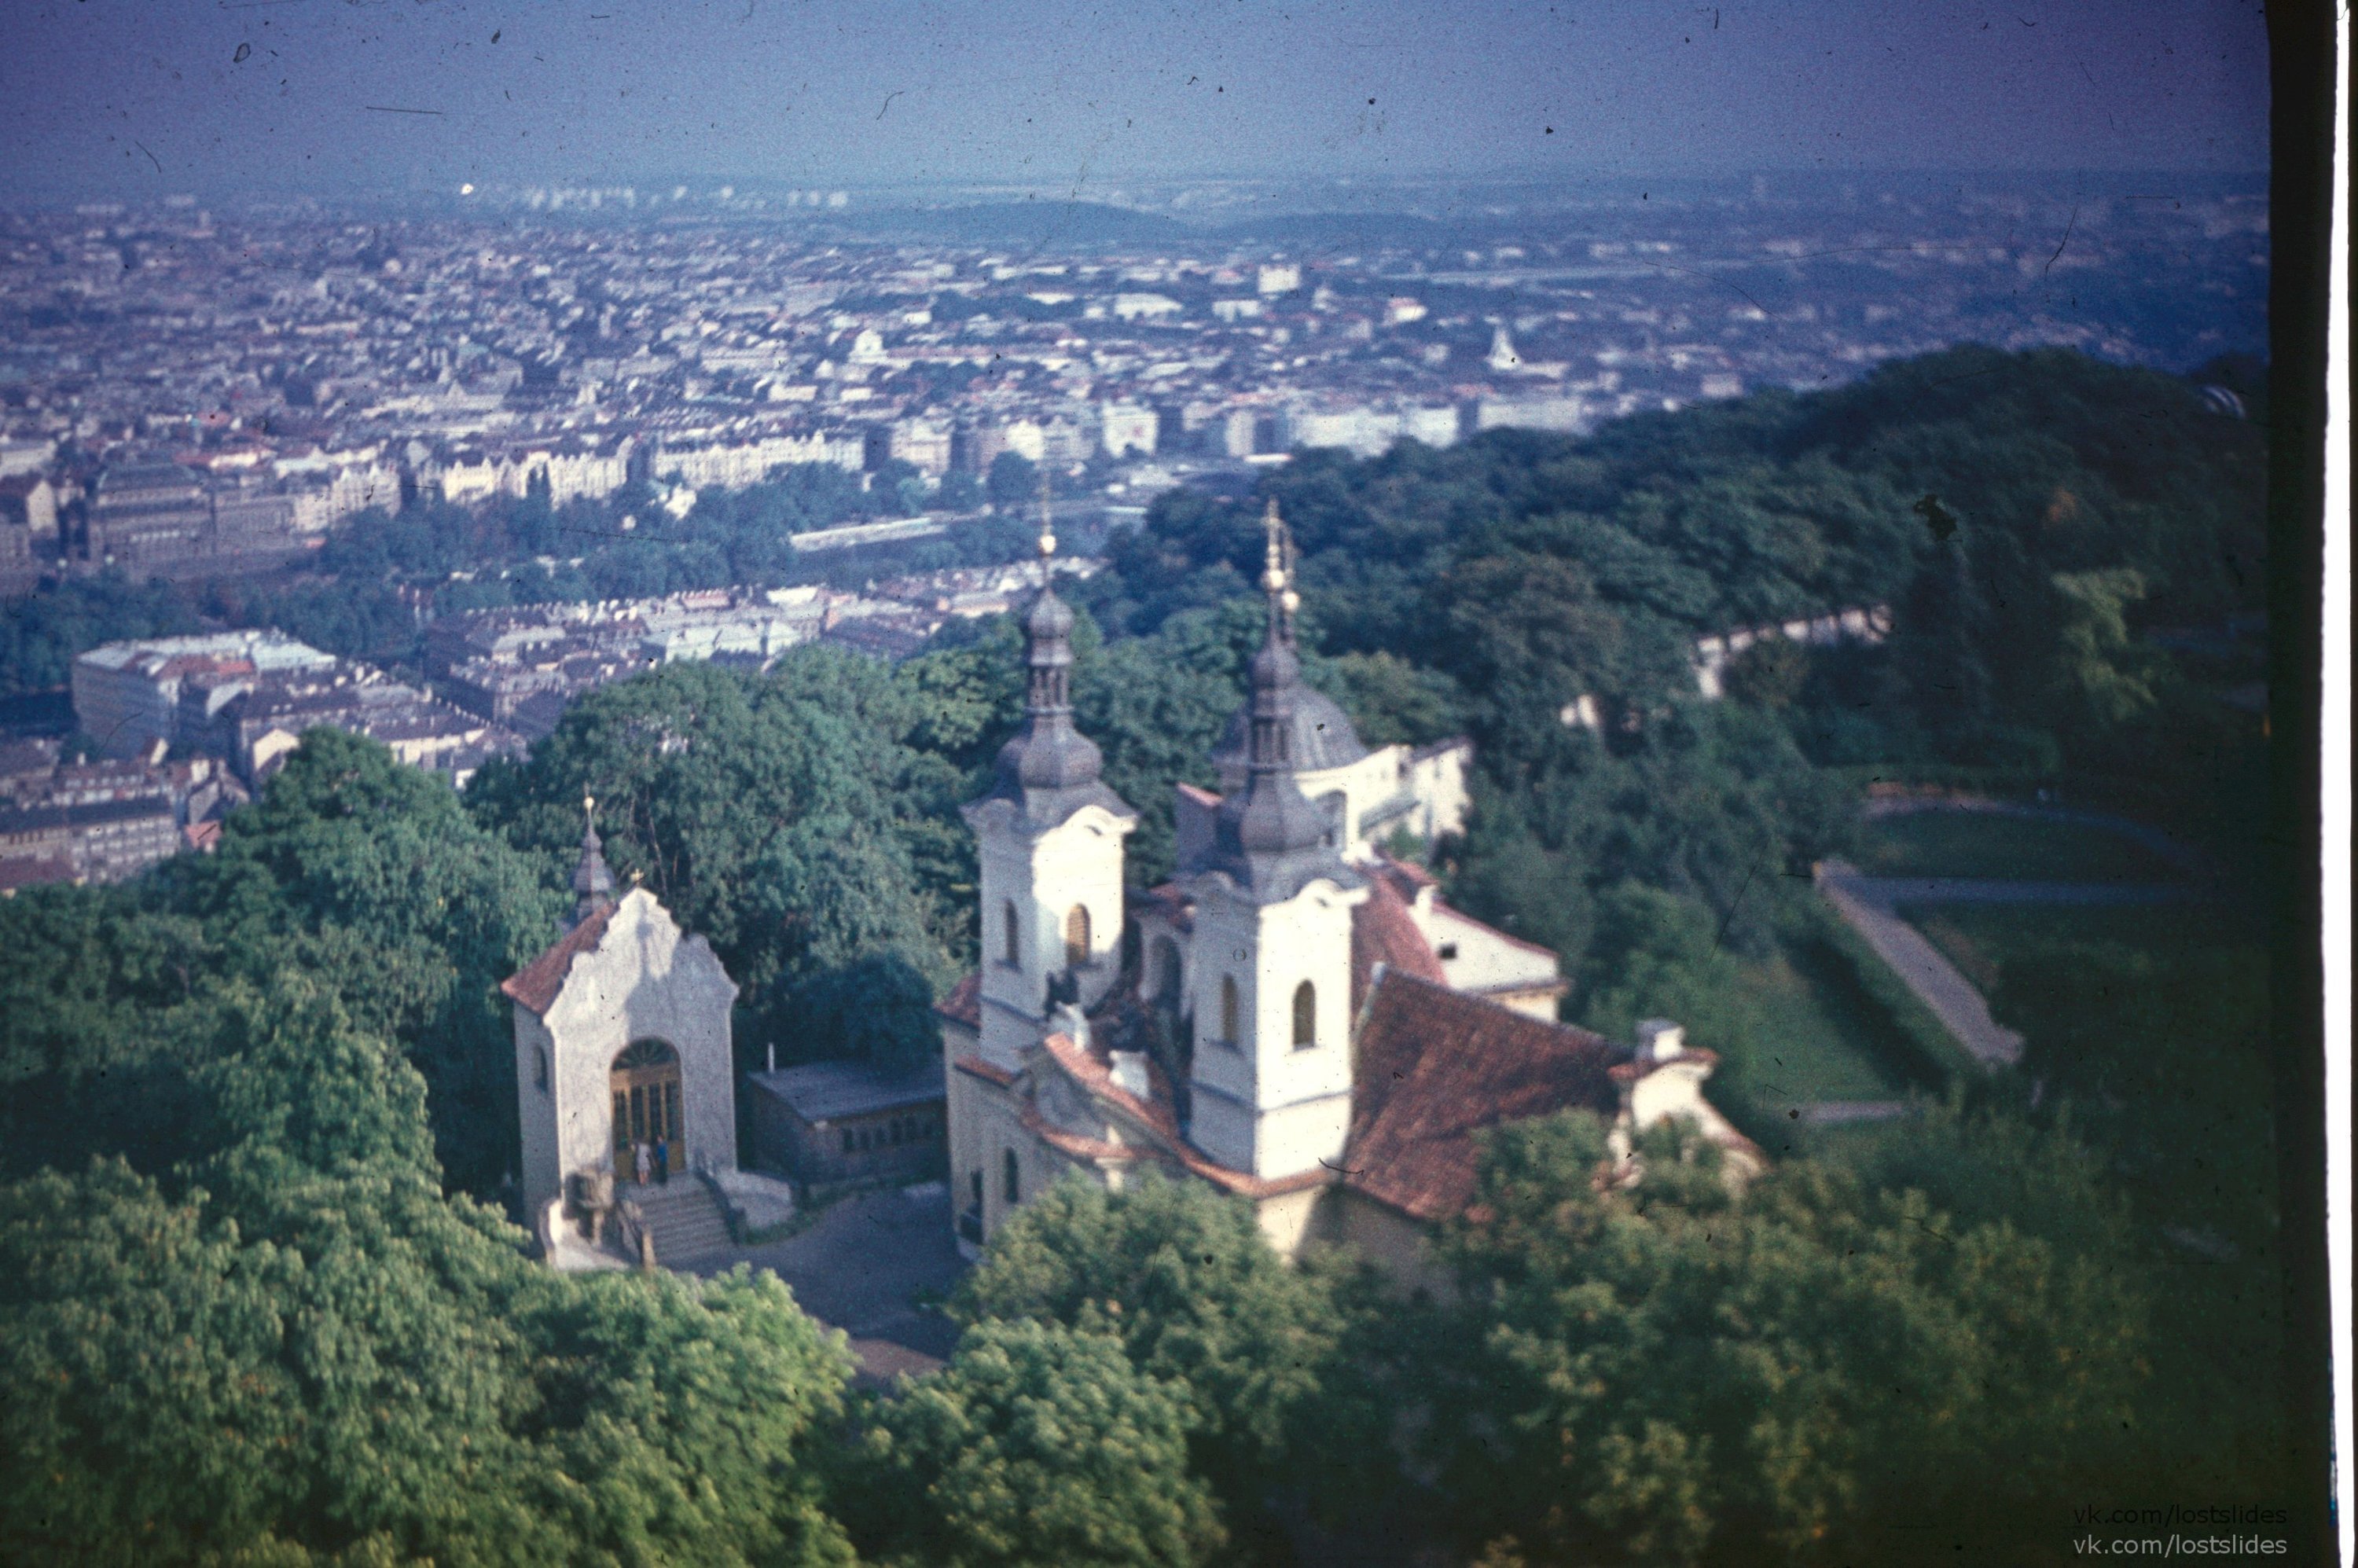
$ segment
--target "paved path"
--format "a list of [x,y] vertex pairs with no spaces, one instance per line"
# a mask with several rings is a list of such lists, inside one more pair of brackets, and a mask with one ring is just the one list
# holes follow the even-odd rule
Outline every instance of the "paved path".
[[1848,1100],[1809,1103],[1797,1107],[1801,1113],[1799,1119],[1806,1125],[1831,1126],[1896,1119],[1914,1113],[1915,1106],[1907,1100]]
[[697,1262],[694,1271],[709,1275],[743,1262],[776,1272],[807,1312],[846,1334],[868,1379],[886,1383],[901,1373],[920,1374],[938,1367],[953,1348],[958,1330],[943,1314],[918,1301],[946,1295],[967,1268],[955,1245],[947,1188],[935,1183],[928,1187],[882,1190],[845,1198],[827,1206],[807,1228],[784,1240],[737,1250]]
[[1910,989],[1967,1052],[1988,1067],[2012,1065],[2019,1059],[2023,1044],[2022,1035],[1996,1022],[1982,994],[1917,929],[1899,918],[1891,904],[1881,898],[1877,885],[1887,879],[1865,878],[1844,861],[1828,860],[1819,868],[1818,885],[1829,903]]

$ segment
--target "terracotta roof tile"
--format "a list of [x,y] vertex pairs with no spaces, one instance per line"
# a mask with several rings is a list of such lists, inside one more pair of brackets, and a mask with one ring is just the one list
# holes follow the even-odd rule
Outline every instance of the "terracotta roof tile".
[[955,1065],[959,1070],[1003,1087],[1011,1087],[1015,1081],[1016,1075],[977,1055],[967,1055],[957,1059]]
[[1352,1134],[1345,1161],[1345,1179],[1354,1189],[1418,1219],[1437,1220],[1462,1212],[1474,1192],[1478,1157],[1477,1134],[1490,1127],[1581,1106],[1611,1116],[1619,1098],[1609,1072],[1623,1052],[1590,1032],[1532,1019],[1488,1000],[1390,968],[1375,985],[1358,1040]]
[[[1122,1114],[1161,1146],[1150,1149],[1132,1145],[1105,1145],[1120,1151],[1123,1159],[1150,1153],[1177,1163],[1190,1173],[1248,1197],[1263,1198],[1323,1184],[1333,1179],[1333,1171],[1322,1165],[1289,1177],[1264,1179],[1218,1164],[1185,1140],[1176,1125],[1168,1081],[1153,1061],[1148,1061],[1149,1095],[1142,1098],[1113,1083],[1110,1065],[1098,1051],[1083,1047],[1063,1033],[1054,1033],[1042,1044],[1055,1063],[1089,1094]],[[1096,1146],[1098,1141],[1061,1130],[1057,1136],[1075,1144]]]
[[963,978],[935,1008],[942,1017],[979,1030],[980,1022],[980,973],[977,971]]
[[1388,875],[1368,878],[1369,897],[1352,909],[1351,1006],[1353,1018],[1358,1017],[1378,965],[1439,984],[1447,983],[1444,969],[1414,922],[1407,903]]
[[1412,902],[1419,889],[1438,886],[1438,880],[1424,867],[1400,859],[1379,849],[1373,867],[1406,898]]
[[501,985],[502,991],[537,1015],[544,1015],[561,993],[574,957],[595,949],[608,927],[614,906],[606,903]]
[[1194,904],[1174,882],[1165,882],[1136,895],[1140,903],[1150,903],[1179,931],[1187,932],[1193,929]]

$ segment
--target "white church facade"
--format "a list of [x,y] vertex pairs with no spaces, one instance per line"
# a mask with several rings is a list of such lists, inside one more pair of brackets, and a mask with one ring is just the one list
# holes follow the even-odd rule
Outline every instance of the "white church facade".
[[952,1209],[962,1246],[977,1250],[1018,1206],[1071,1171],[1116,1189],[1142,1171],[1206,1181],[1253,1202],[1271,1241],[1289,1255],[1312,1239],[1347,1241],[1401,1271],[1416,1272],[1422,1229],[1470,1200],[1482,1130],[1501,1122],[1585,1106],[1617,1121],[1617,1141],[1667,1116],[1689,1119],[1744,1172],[1761,1156],[1701,1094],[1714,1060],[1666,1022],[1648,1025],[1636,1050],[1554,1021],[1563,985],[1555,956],[1450,908],[1429,874],[1382,849],[1395,821],[1427,838],[1457,827],[1465,808],[1466,744],[1370,752],[1336,704],[1302,685],[1283,530],[1272,503],[1267,521],[1267,634],[1250,666],[1250,695],[1212,756],[1221,792],[1179,788],[1174,876],[1134,898],[1125,892],[1124,842],[1137,814],[1098,778],[1098,751],[1073,727],[1070,686],[1072,614],[1046,582],[1025,611],[1028,713],[1000,756],[993,788],[965,809],[979,843],[982,965],[942,1003]]
[[503,984],[512,1007],[521,1152],[520,1184],[526,1215],[546,1246],[590,1191],[648,1186],[658,1176],[724,1175],[735,1170],[737,1140],[731,1011],[738,990],[704,936],[686,934],[651,892],[635,886],[617,899],[594,827],[588,829],[574,884],[579,900],[573,921],[559,940]]

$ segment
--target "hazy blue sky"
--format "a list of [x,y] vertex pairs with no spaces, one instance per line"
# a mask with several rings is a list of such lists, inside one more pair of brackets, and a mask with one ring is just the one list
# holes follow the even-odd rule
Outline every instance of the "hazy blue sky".
[[1194,174],[1381,176],[1518,171],[1665,175],[1746,168],[2263,168],[2266,161],[2266,33],[2258,5],[2212,0],[2111,0],[1951,6],[1924,0],[1782,0],[1776,4],[1084,4],[864,0],[0,0],[0,192],[384,187],[567,178],[648,181],[676,174],[778,178],[828,186],[912,179],[1001,180],[1084,197],[1130,178]]

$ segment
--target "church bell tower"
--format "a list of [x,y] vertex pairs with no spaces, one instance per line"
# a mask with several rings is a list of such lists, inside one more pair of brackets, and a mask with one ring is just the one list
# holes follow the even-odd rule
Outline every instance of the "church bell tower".
[[993,1065],[1011,1072],[1020,1065],[1022,1053],[1045,1034],[1054,1006],[1065,1000],[1086,1008],[1101,999],[1116,979],[1124,913],[1124,838],[1136,826],[1137,813],[1099,779],[1100,753],[1073,725],[1069,687],[1075,616],[1053,589],[1055,539],[1043,478],[1040,546],[1043,584],[1025,611],[1026,714],[1022,729],[1000,752],[992,790],[962,809],[979,847],[980,919],[979,1054]]
[[1177,876],[1195,905],[1191,985],[1195,1043],[1191,1069],[1191,1139],[1203,1152],[1228,1168],[1275,1180],[1339,1161],[1348,1131],[1351,1086],[1349,995],[1352,908],[1369,895],[1363,877],[1345,862],[1330,838],[1327,815],[1303,795],[1298,784],[1300,662],[1294,643],[1295,607],[1283,525],[1273,500],[1265,516],[1267,630],[1251,665],[1246,777],[1220,801],[1208,840]]

